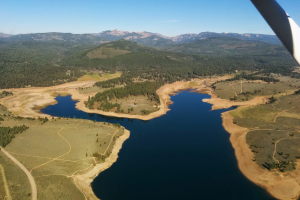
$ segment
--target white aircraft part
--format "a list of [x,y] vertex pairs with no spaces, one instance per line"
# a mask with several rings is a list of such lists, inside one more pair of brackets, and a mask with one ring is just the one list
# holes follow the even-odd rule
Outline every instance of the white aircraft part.
[[294,46],[293,53],[295,55],[293,55],[297,62],[300,64],[300,29],[299,27],[293,19],[289,17],[289,20],[292,32],[293,40],[293,48]]
[[298,25],[296,23],[282,8],[276,1],[277,0],[251,0],[253,4],[254,4],[261,14],[263,16],[270,26],[287,49],[295,59],[298,63],[300,66],[300,29]]

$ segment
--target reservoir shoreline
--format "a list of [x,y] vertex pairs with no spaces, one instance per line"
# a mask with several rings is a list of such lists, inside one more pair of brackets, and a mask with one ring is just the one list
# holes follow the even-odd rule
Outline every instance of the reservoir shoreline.
[[[156,118],[165,114],[169,111],[169,105],[173,103],[170,97],[175,94],[183,90],[192,90],[199,93],[206,94],[210,95],[211,97],[207,99],[203,99],[203,103],[204,102],[211,104],[213,110],[229,108],[235,106],[250,106],[267,103],[267,97],[257,97],[249,101],[241,102],[235,102],[223,99],[218,98],[215,94],[210,86],[215,82],[221,80],[227,79],[229,77],[221,77],[223,78],[211,79],[200,80],[186,81],[180,81],[173,83],[165,85],[158,89],[157,94],[159,95],[161,104],[159,111],[153,113],[146,116],[136,115],[132,115],[101,111],[97,110],[91,110],[85,107],[84,102],[75,96],[74,100],[79,100],[76,105],[76,109],[89,113],[94,113],[112,117],[125,118],[137,119],[146,120],[150,120]],[[249,164],[254,168],[264,172],[266,171],[258,166],[255,162],[252,161],[253,155],[244,139],[244,143],[239,144],[239,146],[236,145],[239,140],[239,137],[236,137],[236,133],[232,128],[232,117],[229,112],[222,113],[222,124],[225,129],[230,135],[230,141],[234,149],[235,154],[237,159],[239,168],[244,174],[247,178],[256,184],[264,188],[273,196],[278,197],[269,187],[252,178],[259,174],[257,173],[252,174],[247,172],[247,165],[243,165],[243,163]],[[250,153],[245,157],[242,155],[245,151]],[[105,170],[100,170],[98,174],[99,174]],[[90,179],[89,184],[93,181]]]
[[117,161],[118,157],[118,155],[121,149],[123,144],[130,136],[130,131],[124,129],[124,133],[116,140],[111,153],[105,160],[103,163],[100,163],[96,164],[93,168],[82,174],[77,174],[72,177],[75,184],[88,200],[97,200],[99,199],[94,193],[92,189],[91,184],[95,178],[96,177],[102,172],[110,167]]
[[[34,96],[27,101],[24,108],[19,108],[23,105],[21,101],[16,104],[11,104],[16,96],[9,97],[1,99],[0,102],[16,115],[27,117],[54,117],[37,111],[37,108],[41,109],[56,103],[55,97],[62,94],[70,94],[74,100],[77,100],[76,109],[89,113],[94,113],[113,117],[149,120],[156,118],[165,114],[169,111],[169,106],[172,102],[170,96],[177,93],[182,90],[193,90],[200,93],[208,94],[212,97],[208,99],[203,99],[203,101],[212,105],[212,109],[220,109],[229,108],[233,106],[252,106],[267,103],[267,97],[257,97],[249,101],[241,102],[235,102],[218,98],[214,93],[211,85],[217,81],[228,79],[228,76],[200,79],[196,79],[189,81],[180,81],[165,85],[157,90],[160,100],[161,105],[159,110],[146,116],[138,115],[132,115],[95,110],[91,110],[85,107],[84,102],[87,100],[88,96],[79,93],[77,89],[80,87],[93,85],[93,82],[79,82],[69,83],[57,86],[44,88],[34,88],[12,89],[13,93],[23,95],[28,93]],[[273,196],[280,199],[297,199],[300,193],[300,186],[295,182],[294,177],[288,176],[281,176],[271,171],[261,168],[253,160],[253,155],[246,141],[246,135],[248,130],[242,127],[235,125],[229,111],[222,114],[222,124],[225,129],[230,135],[230,141],[233,147],[238,162],[238,166],[242,173],[250,180],[256,184],[264,188]],[[118,159],[118,153],[121,149],[122,145],[129,136],[129,132],[125,132],[116,142],[114,146],[111,154],[104,163],[97,164],[93,169],[81,175],[77,175],[73,177],[74,182],[81,191],[90,199],[98,199],[94,194],[91,187],[91,183],[96,176],[103,171],[111,166]],[[299,171],[298,167],[295,171]]]

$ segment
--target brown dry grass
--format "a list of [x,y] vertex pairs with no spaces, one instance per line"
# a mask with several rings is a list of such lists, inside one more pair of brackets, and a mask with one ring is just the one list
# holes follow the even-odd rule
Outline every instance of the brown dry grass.
[[269,171],[258,166],[253,160],[254,156],[249,147],[246,141],[246,136],[249,130],[245,128],[239,126],[233,123],[233,118],[230,113],[231,112],[222,113],[223,125],[226,131],[230,133],[230,140],[235,152],[238,162],[239,168],[245,176],[253,182],[259,185],[267,190],[270,194],[279,199],[289,200],[293,200],[298,199],[300,192],[300,184],[299,179],[300,171],[299,167],[292,172],[288,173],[281,173],[273,171]]
[[[203,101],[213,104],[213,109],[227,108],[234,106],[243,106],[241,107],[253,106],[266,103],[268,97],[256,97],[250,101],[238,102],[234,102],[219,98],[216,96],[210,86],[217,81],[224,80],[231,76],[225,76],[223,77],[217,77],[201,79],[197,79],[190,81],[179,81],[171,84],[167,84],[158,89],[157,92],[160,98],[160,105],[158,111],[145,116],[125,114],[120,114],[87,109],[84,104],[88,97],[86,94],[80,94],[77,89],[80,87],[90,87],[92,83],[90,82],[81,82],[71,83],[49,88],[23,89],[15,90],[15,96],[4,98],[4,102],[11,111],[17,108],[16,112],[28,116],[39,116],[40,114],[33,110],[32,103],[38,101],[39,106],[48,103],[53,103],[54,98],[50,93],[57,92],[66,92],[73,95],[73,98],[79,100],[76,106],[79,109],[91,113],[97,113],[111,116],[129,118],[136,118],[144,120],[149,120],[165,114],[169,110],[168,105],[172,103],[169,96],[181,90],[190,89],[194,89],[199,92],[210,94],[212,97]],[[253,182],[261,186],[277,198],[282,199],[295,199],[299,196],[300,190],[299,181],[300,183],[300,172],[299,167],[291,173],[280,173],[266,170],[258,166],[253,160],[253,154],[248,146],[246,142],[246,135],[248,131],[246,128],[240,127],[233,123],[233,119],[230,113],[227,112],[222,115],[223,121],[223,125],[227,131],[231,134],[230,140],[234,148],[240,170]],[[100,168],[98,167],[93,172],[89,172],[75,180],[75,181],[79,187],[81,184],[88,185],[95,175],[99,172]],[[88,186],[83,190],[89,190]],[[17,100],[17,104],[13,101]],[[20,109],[24,107],[28,109]]]
[[[0,99],[0,104],[4,105],[10,112],[17,116],[28,117],[50,117],[46,115],[39,112],[39,109],[48,105],[55,104],[56,102],[55,97],[58,95],[72,95],[76,99],[80,99],[87,100],[88,96],[94,93],[88,94],[80,94],[79,89],[92,87],[99,79],[88,78],[84,76],[85,81],[76,81],[63,84],[55,86],[47,87],[18,88],[8,89],[6,90],[13,92],[13,96],[10,96]],[[112,74],[105,74],[99,78],[102,80],[106,80],[115,78],[120,76],[119,72]]]
[[[39,120],[31,120],[23,119],[15,120],[9,117],[5,117],[4,125],[14,125],[25,124],[30,128],[23,133],[17,136],[5,149],[25,166],[33,176],[37,183],[38,199],[86,199],[85,196],[91,196],[93,193],[90,187],[90,184],[83,180],[80,185],[74,185],[73,181],[87,173],[94,174],[93,178],[102,171],[105,165],[107,169],[117,158],[117,154],[120,149],[122,144],[129,137],[129,132],[120,127],[105,123],[94,122],[86,120],[72,119],[56,119],[50,120],[46,123],[42,124]],[[18,174],[12,174],[8,171],[8,177],[14,177]],[[101,169],[95,168],[95,166],[101,166]],[[96,155],[103,155],[102,159]],[[18,191],[12,191],[14,195]]]

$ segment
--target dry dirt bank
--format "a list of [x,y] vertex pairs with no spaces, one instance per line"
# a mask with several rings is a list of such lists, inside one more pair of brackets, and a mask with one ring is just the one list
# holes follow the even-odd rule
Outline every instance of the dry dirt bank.
[[[201,79],[196,79],[189,81],[180,81],[164,85],[156,91],[159,96],[161,104],[159,110],[148,115],[132,115],[109,112],[105,112],[97,110],[92,110],[85,107],[84,103],[89,97],[78,92],[78,88],[89,87],[93,85],[95,81],[78,81],[64,84],[52,87],[36,88],[9,89],[15,94],[12,96],[0,99],[0,103],[7,107],[10,111],[17,115],[25,117],[45,117],[46,115],[38,112],[36,108],[55,103],[55,95],[60,94],[70,94],[74,99],[78,100],[76,107],[81,110],[91,113],[97,113],[110,116],[148,120],[164,115],[169,110],[168,106],[172,103],[169,96],[181,90],[192,89],[202,93],[210,94],[211,98],[202,101],[212,104],[212,109],[216,109],[227,108],[233,106],[251,106],[266,103],[267,97],[257,97],[251,100],[243,102],[235,102],[218,98],[213,92],[210,86],[217,81],[229,78],[229,76],[217,77]],[[253,160],[253,155],[246,141],[246,135],[248,131],[246,128],[240,127],[233,123],[233,119],[229,111],[222,114],[224,128],[230,133],[230,140],[233,146],[238,161],[238,165],[240,169],[247,178],[264,188],[275,197],[279,199],[286,199],[293,200],[298,198],[300,193],[300,168],[288,173],[279,173],[266,170],[258,166]],[[74,181],[79,188],[84,192],[89,199],[97,199],[91,189],[90,184],[94,177],[104,170],[110,167],[117,159],[118,153],[123,143],[129,136],[129,131],[117,140],[112,153],[106,160],[105,164],[98,164],[91,170],[81,175],[74,176]]]
[[286,200],[295,200],[299,198],[300,192],[300,174],[299,161],[297,164],[297,169],[291,172],[283,173],[279,173],[274,171],[270,171],[262,168],[256,164],[253,160],[254,156],[248,145],[246,141],[246,137],[248,129],[239,126],[233,123],[233,118],[229,112],[222,113],[223,125],[226,131],[230,133],[230,140],[235,152],[236,157],[238,161],[239,168],[246,177],[253,182],[258,185],[266,189],[270,194],[276,198]]
[[118,158],[118,154],[121,149],[124,142],[129,138],[130,134],[129,130],[125,130],[122,136],[119,137],[116,141],[112,150],[111,154],[105,159],[104,163],[100,163],[95,165],[94,167],[82,174],[78,174],[73,176],[73,180],[76,185],[83,193],[88,200],[98,200],[98,199],[93,192],[91,185],[95,177],[96,177],[102,172],[110,167],[116,162]]

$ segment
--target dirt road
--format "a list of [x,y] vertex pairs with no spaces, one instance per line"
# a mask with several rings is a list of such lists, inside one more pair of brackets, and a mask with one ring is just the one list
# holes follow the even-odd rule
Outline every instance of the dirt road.
[[31,189],[32,193],[31,191],[32,200],[37,200],[37,188],[36,183],[33,176],[31,174],[23,164],[21,163],[9,153],[3,148],[1,147],[0,149],[3,153],[5,155],[21,169],[27,176],[30,183]]

